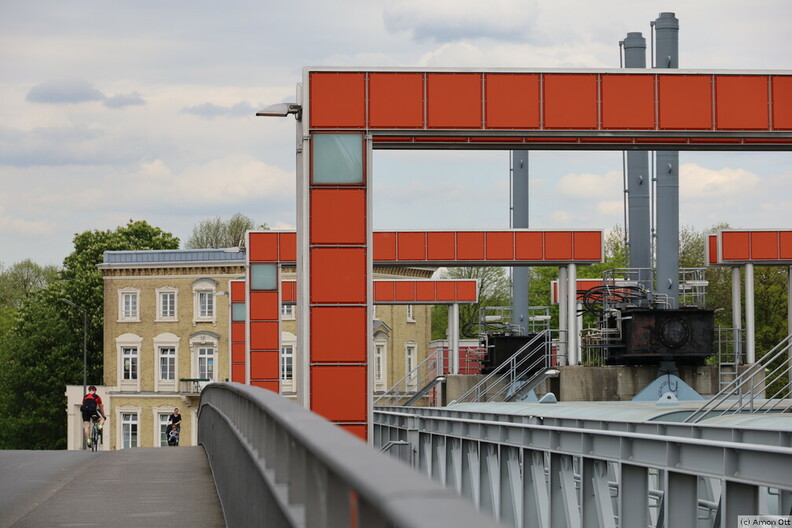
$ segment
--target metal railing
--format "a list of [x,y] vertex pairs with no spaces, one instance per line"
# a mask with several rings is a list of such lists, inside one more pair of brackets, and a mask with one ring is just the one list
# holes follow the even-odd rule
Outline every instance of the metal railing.
[[[518,390],[546,373],[548,369],[555,367],[559,357],[553,354],[553,346],[552,332],[563,332],[559,330],[546,330],[536,334],[505,361],[498,366],[478,383],[454,401],[458,403],[467,402],[492,401],[505,400],[510,395],[509,391]],[[544,353],[536,355],[525,352],[533,350],[541,346]]]
[[[712,415],[747,413],[792,412],[792,401],[788,397],[791,383],[790,372],[792,365],[789,355],[792,347],[792,335],[789,335],[755,363],[748,366],[746,370],[685,419],[686,423],[696,423]],[[769,396],[765,395],[766,389],[771,383],[784,384]]]
[[[404,405],[429,385],[434,383],[437,378],[450,374],[452,359],[452,350],[445,348],[435,350],[430,354],[412,370],[383,393],[379,395],[375,394],[373,406],[383,406]],[[460,350],[459,369],[460,374],[480,374],[481,362],[484,356],[484,349],[468,349]]]
[[198,440],[206,450],[228,527],[268,526],[273,527],[362,527],[495,528],[495,522],[479,513],[467,501],[417,473],[407,466],[373,449],[335,425],[270,391],[234,383],[213,383],[203,390],[199,411]]

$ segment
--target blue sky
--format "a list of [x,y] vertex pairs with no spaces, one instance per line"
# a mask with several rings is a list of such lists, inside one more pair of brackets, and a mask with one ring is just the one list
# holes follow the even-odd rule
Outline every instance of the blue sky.
[[[737,1],[533,0],[322,0],[281,3],[266,1],[94,1],[4,0],[0,6],[0,262],[6,266],[28,257],[42,264],[59,264],[71,248],[73,234],[90,229],[112,229],[132,219],[144,219],[185,239],[199,220],[241,212],[276,229],[295,227],[294,121],[252,117],[257,108],[293,99],[303,66],[607,68],[619,67],[619,43],[631,30],[649,35],[649,23],[663,11],[675,12],[680,21],[680,67],[692,69],[791,69],[792,57],[783,45],[792,13],[788,0]],[[375,229],[508,228],[508,152],[376,152],[374,162]],[[735,227],[790,227],[792,216],[792,153],[681,153],[681,224],[702,228],[724,221]],[[621,152],[536,152],[531,155],[531,224],[537,228],[610,228],[623,222]]]

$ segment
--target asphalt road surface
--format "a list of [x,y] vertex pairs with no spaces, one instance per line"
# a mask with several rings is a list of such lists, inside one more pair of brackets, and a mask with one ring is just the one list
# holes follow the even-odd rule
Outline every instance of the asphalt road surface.
[[141,448],[102,452],[76,451],[0,451],[0,526],[17,528],[110,526],[155,528],[162,527],[226,527],[206,454],[201,446],[170,448]]

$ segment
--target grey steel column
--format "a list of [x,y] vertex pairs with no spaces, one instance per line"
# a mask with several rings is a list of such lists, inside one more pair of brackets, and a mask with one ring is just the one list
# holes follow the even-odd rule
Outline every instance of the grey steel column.
[[746,364],[752,364],[755,362],[755,308],[754,285],[754,267],[752,263],[747,263],[745,266],[745,311],[746,357]]
[[567,265],[568,284],[566,292],[567,298],[568,323],[567,327],[569,335],[568,346],[568,357],[569,365],[577,365],[580,359],[579,350],[579,331],[577,325],[577,296],[576,292],[577,272],[575,263],[571,263]]
[[[656,291],[669,297],[673,308],[678,306],[679,245],[679,155],[677,151],[658,151],[656,157],[656,168],[657,188],[656,192],[657,230],[656,253]],[[656,38],[655,61],[656,68],[678,68],[678,37],[679,23],[674,13],[662,13],[654,22]]]
[[735,360],[738,364],[742,362],[742,325],[741,302],[742,296],[740,267],[734,266],[731,271],[732,275],[732,323],[734,334]]
[[[310,289],[310,259],[308,239],[308,230],[310,209],[309,198],[311,156],[310,151],[310,137],[308,122],[308,115],[304,112],[303,119],[297,121],[296,134],[297,155],[296,166],[297,194],[296,237],[297,250],[296,261],[296,286],[298,294],[296,311],[297,349],[295,353],[295,362],[299,362],[300,374],[297,397],[298,403],[306,409],[310,408]],[[303,72],[303,85],[298,85],[297,102],[305,108],[302,89],[309,90],[309,75]],[[246,345],[249,348],[249,335]],[[249,359],[246,364],[249,369]]]
[[571,339],[568,329],[567,279],[567,268],[560,265],[558,280],[558,304],[559,308],[558,325],[560,331],[559,340],[559,365],[562,366],[571,364],[568,357]]
[[[650,192],[651,184],[649,172],[648,151],[627,151],[627,175],[629,262],[628,268],[652,269]],[[646,68],[646,40],[640,32],[629,32],[623,43],[626,68]],[[651,277],[645,277],[641,273],[641,285],[648,291],[652,291]]]
[[448,360],[449,372],[454,375],[459,374],[460,360],[459,337],[459,303],[453,303],[448,306],[448,310],[449,354]]
[[649,526],[649,519],[648,498],[649,494],[648,483],[648,470],[644,467],[621,464],[621,477],[620,482],[619,509],[621,526]]
[[[512,159],[512,228],[529,228],[529,184],[528,151],[511,151]],[[530,267],[513,267],[512,272],[512,322],[519,325],[524,331],[528,325],[528,316],[530,281]]]

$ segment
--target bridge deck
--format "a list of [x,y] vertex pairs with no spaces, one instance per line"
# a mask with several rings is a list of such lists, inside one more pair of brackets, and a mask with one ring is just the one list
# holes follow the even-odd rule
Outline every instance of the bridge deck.
[[0,525],[18,528],[49,526],[86,526],[145,527],[150,528],[182,526],[199,527],[226,527],[223,514],[205,452],[202,447],[181,447],[175,448],[140,448],[109,452],[89,453],[79,451],[0,451],[0,511]]

